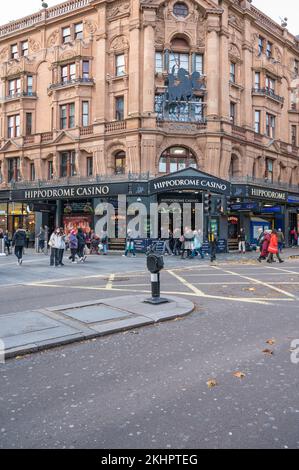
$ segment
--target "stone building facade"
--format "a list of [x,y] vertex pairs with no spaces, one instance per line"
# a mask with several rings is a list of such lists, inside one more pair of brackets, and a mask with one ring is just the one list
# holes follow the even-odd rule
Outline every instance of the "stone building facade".
[[[0,143],[0,201],[21,201],[13,193],[21,189],[101,182],[145,181],[189,167],[239,185],[239,201],[249,197],[242,184],[287,191],[284,211],[292,210],[292,221],[284,219],[284,229],[295,223],[296,202],[288,203],[289,192],[295,202],[299,180],[299,102],[298,98],[299,42],[285,27],[274,22],[246,0],[115,0],[71,0],[0,27],[1,122]],[[183,83],[192,85],[192,92],[169,98],[170,82],[176,91]],[[17,222],[11,222],[8,229],[13,230]],[[63,211],[60,207],[56,222]],[[244,224],[242,215],[237,222]],[[19,215],[24,216],[24,206]]]

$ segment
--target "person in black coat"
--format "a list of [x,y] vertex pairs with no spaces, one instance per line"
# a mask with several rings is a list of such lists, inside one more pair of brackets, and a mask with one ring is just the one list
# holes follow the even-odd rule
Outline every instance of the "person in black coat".
[[23,251],[26,244],[26,231],[20,226],[13,236],[12,244],[15,248],[15,254],[18,260],[18,265],[21,265],[22,263]]
[[78,243],[78,248],[77,253],[79,257],[79,261],[83,262],[84,260],[85,262],[86,257],[84,254],[84,249],[86,242],[86,238],[82,228],[79,228],[78,231],[77,235]]

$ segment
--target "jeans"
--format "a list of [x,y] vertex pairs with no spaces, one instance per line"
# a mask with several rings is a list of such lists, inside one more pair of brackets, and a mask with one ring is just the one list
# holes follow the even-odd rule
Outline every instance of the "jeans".
[[62,265],[63,263],[63,261],[64,249],[59,249],[58,260],[59,260],[59,264]]
[[54,262],[56,267],[57,266],[60,264],[59,260],[60,252],[59,254],[60,250],[57,248],[55,248],[51,247],[50,262],[50,266],[54,266]]
[[192,254],[192,255],[190,256],[195,257],[197,253],[198,254],[201,256],[201,259],[204,259],[204,255],[202,249],[202,247],[198,248],[193,249]]
[[106,244],[102,244],[103,248],[102,247],[103,254],[107,254],[108,250],[108,245]]
[[82,245],[80,246],[78,246],[78,252],[77,252],[79,259],[83,258],[84,256],[84,247],[86,246]]
[[278,242],[278,249],[280,253],[282,252],[283,244],[283,242]]
[[135,248],[135,244],[132,242],[131,243],[127,243],[126,246],[125,252],[125,256],[127,256],[128,252],[130,252],[134,255],[132,256],[136,256]]
[[217,245],[214,243],[210,243],[211,257],[211,261],[212,261],[216,260],[216,255]]
[[15,246],[15,255],[18,259],[22,259],[23,253],[23,246]]

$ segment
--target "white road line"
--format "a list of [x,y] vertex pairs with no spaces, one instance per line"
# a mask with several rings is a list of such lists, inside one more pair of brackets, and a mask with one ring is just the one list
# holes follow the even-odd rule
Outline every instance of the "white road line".
[[112,289],[113,283],[114,277],[115,279],[115,274],[110,274],[109,277],[109,279],[106,285],[106,289]]
[[228,274],[240,277],[251,281],[255,283],[263,286],[276,291],[286,296],[296,299],[296,296],[288,292],[278,288],[272,285],[262,281],[246,276],[236,273],[232,271],[225,270],[215,266],[214,269],[217,270],[221,270],[227,273]]
[[279,272],[281,273],[274,273],[277,274],[292,274],[299,275],[299,272],[288,270],[284,268],[281,268],[270,266],[269,265],[268,270],[272,269],[281,271]]

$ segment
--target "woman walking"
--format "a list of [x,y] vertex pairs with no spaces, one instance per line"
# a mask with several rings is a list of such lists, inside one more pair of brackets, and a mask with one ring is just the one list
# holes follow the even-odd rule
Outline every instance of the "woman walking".
[[20,225],[18,229],[15,233],[13,237],[12,244],[15,248],[15,254],[18,260],[18,265],[21,265],[23,260],[22,260],[24,248],[26,244],[26,232]]
[[79,227],[77,235],[78,243],[78,253],[79,261],[81,262],[85,262],[86,258],[86,255],[84,255],[84,250],[86,242],[86,239],[83,231],[81,227],[80,229]]
[[259,262],[266,259],[268,255],[268,249],[270,242],[271,236],[271,232],[270,230],[266,230],[264,233],[262,245],[260,255],[258,259]]
[[68,258],[73,262],[71,263],[76,263],[76,257],[78,246],[78,241],[75,230],[72,230],[69,236],[69,245],[71,253],[71,256]]
[[274,262],[274,258],[273,255],[275,254],[280,263],[284,262],[283,261],[280,257],[278,247],[278,239],[277,232],[276,230],[272,230],[270,241],[268,249],[269,254],[268,257],[267,261],[268,263],[272,263]]

